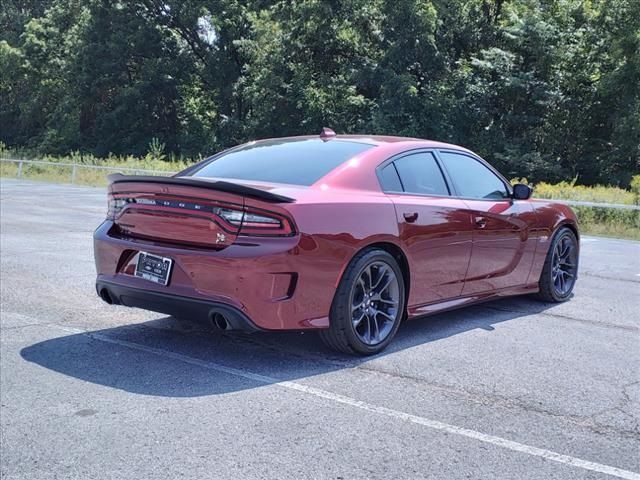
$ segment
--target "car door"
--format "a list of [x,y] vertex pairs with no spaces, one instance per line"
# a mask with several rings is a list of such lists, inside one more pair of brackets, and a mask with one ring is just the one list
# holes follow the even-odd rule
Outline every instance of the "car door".
[[438,156],[457,196],[466,204],[473,220],[473,247],[462,295],[469,295],[523,285],[525,284],[532,265],[535,248],[535,240],[530,234],[535,225],[535,214],[532,206],[528,201],[513,200],[509,184],[482,160],[461,152],[440,150]]
[[442,301],[460,296],[471,254],[472,230],[471,218],[464,201],[451,197],[449,187],[432,151],[415,151],[395,158],[378,170],[383,189],[389,195],[395,206],[400,236],[410,264],[411,282],[408,306],[412,314],[426,312],[429,308],[421,308],[430,303]]

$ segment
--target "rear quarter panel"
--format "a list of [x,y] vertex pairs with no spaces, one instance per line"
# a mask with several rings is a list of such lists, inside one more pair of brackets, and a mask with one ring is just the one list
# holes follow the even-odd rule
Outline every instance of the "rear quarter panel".
[[[298,286],[296,292],[296,304],[315,312],[324,312],[328,315],[332,300],[345,268],[356,253],[372,243],[385,242],[399,246],[395,209],[393,203],[384,195],[359,192],[322,191],[318,190],[303,200],[284,206],[293,217],[300,234],[300,241],[292,253],[297,257],[295,263],[298,275]],[[314,326],[320,326],[326,321],[322,318],[314,321]]]

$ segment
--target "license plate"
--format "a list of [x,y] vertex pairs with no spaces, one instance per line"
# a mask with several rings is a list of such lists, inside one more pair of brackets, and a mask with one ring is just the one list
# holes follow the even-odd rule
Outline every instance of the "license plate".
[[135,271],[135,276],[163,285],[167,285],[169,280],[171,270],[173,262],[173,259],[158,256],[140,251]]

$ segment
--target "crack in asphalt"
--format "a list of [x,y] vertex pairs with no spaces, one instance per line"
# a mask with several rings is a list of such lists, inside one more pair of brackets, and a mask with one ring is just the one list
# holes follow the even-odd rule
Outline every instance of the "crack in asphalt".
[[585,276],[603,279],[607,280],[620,281],[624,282],[640,284],[640,280],[637,280],[617,277],[607,276],[589,273],[582,272],[581,271],[580,276]]
[[557,318],[574,321],[591,325],[599,326],[605,328],[611,328],[625,330],[625,331],[640,332],[640,327],[629,325],[614,324],[614,323],[585,319],[557,313],[551,313],[544,311],[533,311],[502,308],[489,305],[476,305],[477,308],[492,310],[510,313],[515,313],[531,315],[539,315]]
[[[362,370],[374,372],[388,376],[411,380],[416,382],[425,384],[431,387],[457,394],[462,393],[470,400],[484,406],[492,406],[497,403],[504,407],[511,408],[516,408],[527,411],[568,420],[575,424],[588,428],[594,431],[594,427],[604,427],[608,430],[617,434],[623,434],[635,439],[640,438],[640,431],[636,429],[627,430],[618,428],[610,425],[604,425],[594,421],[588,422],[594,416],[600,414],[582,415],[576,415],[558,412],[552,410],[539,407],[528,402],[522,401],[523,396],[511,397],[495,394],[487,394],[468,389],[458,388],[436,382],[430,381],[423,378],[396,372],[390,372],[386,370],[367,366],[361,366],[356,368]],[[604,433],[599,430],[597,433]]]
[[[196,334],[201,335],[224,336],[226,341],[244,347],[248,346],[257,349],[266,349],[281,355],[294,356],[302,360],[320,363],[333,369],[322,373],[330,373],[340,370],[358,371],[413,382],[419,386],[434,389],[458,398],[462,397],[466,400],[485,407],[493,407],[498,405],[504,408],[515,409],[554,418],[558,418],[601,435],[614,434],[635,440],[640,439],[640,429],[636,418],[625,410],[632,402],[627,390],[640,381],[631,382],[622,387],[623,398],[616,405],[589,415],[575,415],[548,409],[524,400],[522,396],[512,397],[496,394],[490,394],[437,382],[421,377],[370,365],[359,359],[347,360],[330,352],[318,353],[287,345],[236,333],[214,332],[207,328],[181,329],[142,325],[131,325],[131,329],[154,329],[194,338]],[[595,418],[616,410],[633,422],[634,428],[626,429],[598,422]],[[34,323],[0,328],[2,331],[33,327],[49,327],[53,326],[64,327],[68,322],[56,322]],[[93,332],[83,330],[82,334],[90,336]]]
[[[588,415],[574,415],[550,410],[523,401],[521,396],[513,398],[501,395],[484,393],[431,381],[424,378],[392,371],[364,364],[360,360],[347,361],[336,359],[326,359],[324,355],[318,354],[297,348],[258,340],[246,336],[232,335],[221,332],[220,335],[233,342],[244,346],[248,345],[259,348],[266,348],[281,354],[286,352],[288,356],[292,355],[305,360],[311,360],[342,369],[357,370],[404,380],[408,380],[457,396],[463,395],[467,399],[479,405],[490,407],[498,404],[506,408],[517,409],[557,418],[563,419],[598,434],[604,435],[611,433],[633,439],[640,439],[640,429],[623,429],[610,425],[599,423],[593,418],[602,412],[598,412]],[[168,329],[160,327],[153,327],[160,329],[189,335],[189,332]],[[202,331],[210,334],[212,332]],[[607,410],[617,408],[613,407]]]
[[640,474],[635,472],[608,465],[592,462],[576,457],[561,454],[554,451],[529,445],[505,438],[444,422],[378,405],[330,391],[288,380],[284,380],[243,369],[236,368],[171,351],[121,339],[117,339],[106,335],[76,329],[68,330],[64,327],[58,327],[65,330],[84,335],[96,340],[176,360],[199,367],[236,376],[266,385],[274,385],[298,392],[329,400],[338,404],[349,406],[375,414],[424,426],[430,429],[469,438],[506,449],[589,470],[628,479],[640,480]]

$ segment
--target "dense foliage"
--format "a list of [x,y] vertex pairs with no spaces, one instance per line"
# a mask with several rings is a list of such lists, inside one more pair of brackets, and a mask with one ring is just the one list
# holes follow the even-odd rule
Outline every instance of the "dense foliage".
[[110,153],[141,155],[148,151],[151,140],[177,155],[196,157],[251,138],[314,133],[327,125],[339,132],[369,132],[437,139],[462,144],[485,156],[510,177],[523,175],[534,181],[574,179],[583,184],[605,183],[628,187],[632,174],[640,171],[640,1],[632,0],[226,0],[4,0],[0,5],[0,140],[10,146],[62,154],[76,150],[103,157]]

